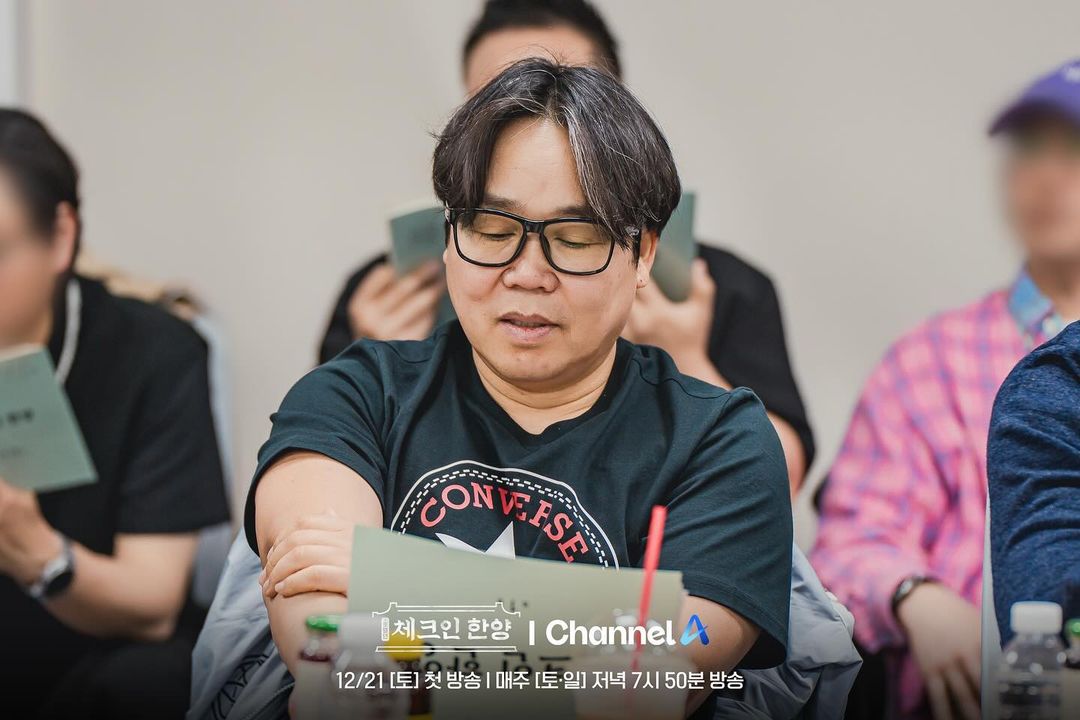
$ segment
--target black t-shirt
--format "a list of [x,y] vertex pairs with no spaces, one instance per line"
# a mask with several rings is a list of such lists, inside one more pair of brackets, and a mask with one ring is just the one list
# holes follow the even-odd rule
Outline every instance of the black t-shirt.
[[[206,345],[191,327],[164,310],[139,301],[112,296],[99,282],[77,277],[81,298],[75,354],[64,386],[99,478],[95,484],[38,495],[44,518],[59,532],[96,553],[112,554],[116,534],[188,532],[229,520],[229,513],[219,452],[210,409]],[[88,652],[119,646],[119,641],[100,641],[67,628],[7,577],[0,575],[0,677],[5,688],[17,688],[20,696],[33,705],[39,703],[70,667]],[[66,293],[59,293],[49,347],[54,363],[60,358],[69,321]]]
[[[768,276],[730,252],[699,243],[699,255],[706,261],[710,274],[716,285],[713,320],[708,351],[711,362],[734,387],[749,387],[758,395],[768,410],[788,422],[800,438],[806,457],[806,466],[810,467],[815,455],[814,438],[793,372],[786,344],[781,309],[775,288]],[[387,255],[381,255],[354,272],[348,279],[336,303],[319,351],[319,362],[327,362],[354,341],[348,317],[348,304],[358,285],[376,264],[386,261]]]
[[338,357],[307,374],[291,389],[273,419],[272,433],[260,451],[258,468],[248,498],[244,522],[249,542],[255,550],[254,501],[258,478],[277,459],[291,450],[316,451],[350,467],[373,487],[382,504],[385,527],[460,548],[465,545],[488,553],[618,567],[641,566],[651,507],[660,503],[669,509],[660,567],[681,570],[688,593],[725,605],[755,623],[763,632],[742,666],[769,667],[783,660],[786,648],[791,570],[792,520],[783,450],[759,400],[746,388],[728,391],[680,374],[666,352],[618,340],[615,365],[600,399],[585,413],[532,435],[515,423],[482,386],[466,336],[457,321],[450,321],[423,342],[359,340]]

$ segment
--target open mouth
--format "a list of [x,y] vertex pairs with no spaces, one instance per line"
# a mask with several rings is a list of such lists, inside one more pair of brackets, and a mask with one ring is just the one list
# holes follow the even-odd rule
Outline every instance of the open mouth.
[[499,325],[514,338],[527,341],[537,340],[551,333],[558,325],[542,315],[526,315],[518,313],[509,313],[499,317]]

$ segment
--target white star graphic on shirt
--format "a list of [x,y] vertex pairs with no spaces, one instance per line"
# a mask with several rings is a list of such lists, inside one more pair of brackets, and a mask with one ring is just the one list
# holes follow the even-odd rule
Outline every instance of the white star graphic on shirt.
[[509,523],[495,541],[485,550],[481,550],[460,539],[445,533],[435,533],[437,538],[446,546],[453,549],[462,550],[479,554],[510,558],[516,558],[513,528],[513,523]]

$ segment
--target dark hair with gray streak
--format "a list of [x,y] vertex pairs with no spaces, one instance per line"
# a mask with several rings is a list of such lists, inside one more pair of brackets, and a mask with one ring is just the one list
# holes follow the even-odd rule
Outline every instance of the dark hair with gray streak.
[[566,66],[539,58],[522,60],[509,67],[468,100],[455,113],[438,139],[433,165],[433,184],[437,197],[449,208],[481,208],[493,149],[501,130],[514,120],[528,116],[552,120],[567,130],[580,184],[594,218],[626,248],[638,249],[628,236],[637,229],[662,230],[680,198],[680,182],[669,145],[648,112],[622,84],[606,71],[585,67]]

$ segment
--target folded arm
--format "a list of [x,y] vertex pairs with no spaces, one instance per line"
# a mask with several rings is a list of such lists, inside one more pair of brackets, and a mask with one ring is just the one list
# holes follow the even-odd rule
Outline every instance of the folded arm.
[[356,525],[382,527],[382,504],[367,481],[345,466],[318,453],[296,452],[281,457],[261,477],[255,495],[256,531],[260,557],[264,566],[263,586],[273,637],[283,659],[291,671],[306,637],[304,619],[311,614],[345,612],[347,604],[348,571],[351,552],[352,528]]

